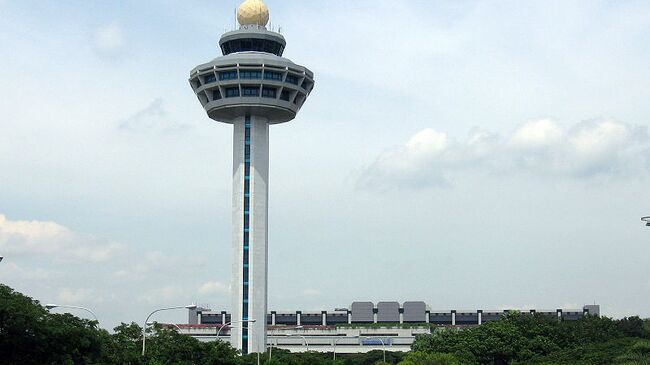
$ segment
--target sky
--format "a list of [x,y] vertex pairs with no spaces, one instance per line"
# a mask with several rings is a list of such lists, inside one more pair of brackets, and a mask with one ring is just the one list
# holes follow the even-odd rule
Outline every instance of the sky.
[[[433,310],[578,308],[596,302],[607,317],[650,316],[650,230],[639,218],[650,213],[650,42],[650,4],[646,1],[420,1],[266,0],[274,27],[280,26],[288,44],[284,56],[313,70],[317,84],[295,121],[270,128],[269,309],[274,310],[329,310],[358,301],[425,301]],[[0,0],[0,256],[0,282],[42,302],[85,306],[97,313],[101,326],[110,329],[121,322],[142,321],[153,309],[195,303],[217,310],[230,309],[231,246],[232,126],[208,120],[188,82],[189,70],[218,56],[218,39],[223,32],[233,28],[237,0],[137,1],[67,1]],[[181,310],[158,314],[155,320],[186,323],[187,313]]]

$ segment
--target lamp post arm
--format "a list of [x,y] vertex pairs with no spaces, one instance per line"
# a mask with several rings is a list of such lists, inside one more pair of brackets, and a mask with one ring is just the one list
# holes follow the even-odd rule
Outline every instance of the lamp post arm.
[[217,339],[218,341],[218,337],[222,329],[226,328],[224,327],[229,327],[234,323],[253,323],[257,320],[252,319],[254,320],[235,321],[232,321],[225,324],[221,326],[217,332]]
[[91,314],[95,319],[95,321],[99,322],[98,319],[97,315],[91,310],[88,308],[79,306],[69,305],[56,305],[56,307],[63,308],[76,309],[83,310]]
[[383,354],[383,362],[386,363],[386,352],[385,343],[383,339],[379,338],[379,340],[380,340],[382,344]]
[[186,306],[174,306],[176,307],[171,307],[158,309],[154,311],[149,314],[144,322],[142,333],[143,340],[142,341],[142,356],[146,355],[145,354],[146,334],[147,323],[152,315],[159,312],[168,310],[181,309],[186,308]]
[[230,323],[227,323],[221,326],[217,332],[216,337],[217,335],[217,341],[219,336],[219,335],[222,330],[226,327],[227,327],[232,324],[232,322],[228,322]]
[[365,337],[363,338],[370,339],[376,339],[380,341],[382,345],[383,355],[383,361],[385,364],[386,360],[386,353],[385,344],[384,340],[378,337],[377,338],[371,337]]

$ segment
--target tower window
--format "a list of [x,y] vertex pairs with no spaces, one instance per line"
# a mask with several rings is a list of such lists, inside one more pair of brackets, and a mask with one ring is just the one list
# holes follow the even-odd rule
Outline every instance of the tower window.
[[205,76],[204,79],[205,84],[213,83],[216,82],[216,76],[213,74],[209,74]]
[[233,87],[231,88],[227,88],[226,91],[226,96],[227,98],[232,97],[236,97],[240,96],[239,88],[237,87]]
[[293,83],[291,84],[298,85],[298,77],[294,76],[295,75],[288,74],[286,77],[286,82]]
[[283,81],[282,80],[282,74],[278,72],[269,71],[265,71],[264,75],[264,79],[269,80]]
[[290,92],[286,90],[283,90],[281,93],[280,99],[284,100],[285,101],[289,101],[290,97]]
[[236,79],[238,78],[237,73],[237,71],[228,71],[226,72],[220,72],[219,75],[219,80],[231,80]]
[[277,89],[275,88],[270,88],[264,87],[262,90],[262,96],[268,98],[273,98],[275,99],[277,95]]
[[262,72],[260,71],[240,71],[240,78],[243,79],[261,79],[262,77]]
[[213,93],[213,100],[218,100],[222,98],[221,95],[220,91],[218,90],[214,90]]
[[301,87],[304,89],[309,91],[309,89],[311,85],[311,83],[306,79],[305,79],[302,84]]
[[243,96],[246,97],[259,97],[260,93],[259,87],[244,87],[242,88]]
[[252,38],[250,39],[237,39],[226,42],[220,46],[224,55],[239,52],[251,51],[258,52],[264,52],[274,54],[281,57],[284,49],[281,43],[271,40],[256,38]]

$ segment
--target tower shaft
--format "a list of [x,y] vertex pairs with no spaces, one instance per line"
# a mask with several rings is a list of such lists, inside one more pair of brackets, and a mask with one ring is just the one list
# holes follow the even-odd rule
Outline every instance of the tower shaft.
[[[268,190],[269,168],[269,119],[261,116],[247,114],[234,120],[233,157],[233,242],[232,322],[241,321],[231,330],[231,342],[234,348],[241,349],[243,354],[266,351],[267,307],[268,241]],[[243,322],[255,319],[253,323]]]
[[238,9],[237,16],[241,28],[222,34],[219,43],[223,56],[195,67],[190,73],[189,83],[208,116],[213,120],[234,125],[233,152],[233,165],[232,238],[233,254],[231,340],[233,347],[245,354],[266,352],[267,309],[268,229],[269,125],[289,122],[294,119],[315,86],[314,75],[310,70],[283,57],[286,41],[283,35],[265,28],[269,18],[268,9],[262,0],[245,0]]

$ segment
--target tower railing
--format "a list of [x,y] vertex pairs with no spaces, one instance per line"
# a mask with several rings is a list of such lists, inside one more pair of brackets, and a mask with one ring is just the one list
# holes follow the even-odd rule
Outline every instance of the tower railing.
[[224,27],[224,33],[226,33],[241,30],[264,30],[277,33],[279,34],[283,34],[282,27],[271,24],[267,26],[263,26],[255,24],[250,25],[233,25]]

